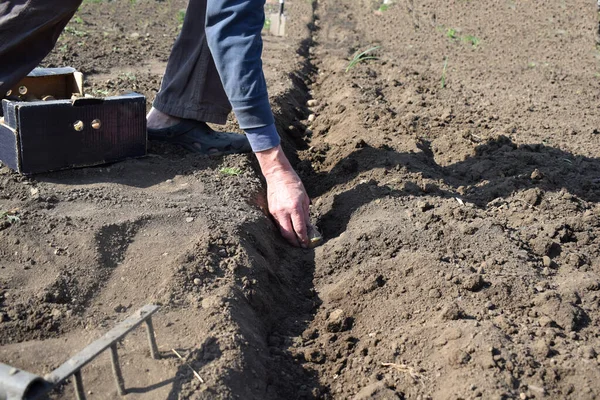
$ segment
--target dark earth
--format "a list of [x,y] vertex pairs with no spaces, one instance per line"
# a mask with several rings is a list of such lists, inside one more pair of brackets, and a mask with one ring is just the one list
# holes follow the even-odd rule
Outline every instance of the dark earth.
[[[326,242],[312,251],[287,246],[266,213],[265,185],[253,154],[204,158],[173,146],[151,143],[147,157],[103,166],[24,177],[0,167],[0,361],[43,376],[144,304],[162,305],[154,320],[162,360],[151,359],[143,330],[128,335],[119,348],[130,399],[597,399],[600,393],[600,53],[597,46],[598,10],[593,1],[400,0],[386,4],[369,0],[288,0],[286,37],[265,36],[264,64],[274,111],[284,147],[311,195],[313,217]],[[85,73],[87,93],[103,97],[134,91],[147,95],[148,107],[158,90],[169,51],[186,13],[184,0],[86,0],[43,66],[72,66]],[[118,399],[106,353],[82,370],[89,399]],[[54,398],[74,399],[70,382],[54,391]],[[170,349],[176,349],[202,378],[202,384]],[[355,56],[366,50],[374,58],[351,63]],[[239,131],[233,116],[224,129]]]

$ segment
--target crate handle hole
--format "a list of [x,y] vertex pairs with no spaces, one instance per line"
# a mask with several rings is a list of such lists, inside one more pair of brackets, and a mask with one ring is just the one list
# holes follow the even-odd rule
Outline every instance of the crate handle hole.
[[78,120],[73,123],[73,128],[77,131],[82,131],[84,127],[84,125],[83,121],[79,120]]
[[101,125],[101,121],[98,119],[93,119],[91,123],[92,128],[96,130],[100,129],[102,124]]

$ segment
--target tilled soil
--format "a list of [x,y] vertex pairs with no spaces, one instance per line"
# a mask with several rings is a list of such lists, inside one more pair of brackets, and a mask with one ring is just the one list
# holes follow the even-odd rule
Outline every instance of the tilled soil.
[[[0,210],[18,209],[18,221],[0,221],[0,361],[44,375],[144,303],[156,302],[163,305],[154,322],[163,359],[151,360],[141,331],[128,336],[120,348],[130,398],[359,399],[432,399],[511,398],[594,399],[600,394],[600,342],[598,328],[600,313],[600,169],[597,26],[596,4],[588,2],[562,3],[438,1],[380,3],[366,0],[287,1],[288,37],[265,36],[265,68],[277,121],[285,146],[313,200],[312,212],[327,241],[315,250],[292,249],[282,241],[265,212],[264,185],[252,155],[201,158],[170,146],[152,144],[148,157],[100,167],[23,177],[2,168],[0,175]],[[105,96],[136,89],[152,100],[185,7],[185,1],[158,1],[85,3],[45,65],[73,65],[87,74],[87,91]],[[117,398],[107,356],[100,357],[82,371],[90,398]],[[204,380],[202,384],[170,351],[177,348]],[[354,56],[367,49],[375,58],[349,65]],[[72,398],[68,384],[55,393],[56,398]],[[225,174],[223,167],[239,168],[240,175]],[[236,129],[233,118],[225,128]]]

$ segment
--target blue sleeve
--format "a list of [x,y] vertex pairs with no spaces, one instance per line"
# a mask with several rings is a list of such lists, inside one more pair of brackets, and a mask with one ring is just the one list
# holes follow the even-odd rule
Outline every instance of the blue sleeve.
[[245,130],[247,137],[252,149],[254,153],[274,148],[280,144],[280,138],[278,133],[274,124],[272,124],[265,127],[259,128],[253,128]]
[[[226,93],[238,120],[240,127],[245,130],[256,128],[266,127],[273,124],[274,120],[269,101],[261,60],[262,46],[261,32],[263,28],[265,18],[264,11],[264,0],[207,0],[206,35],[208,44]],[[274,137],[272,130],[268,137]]]

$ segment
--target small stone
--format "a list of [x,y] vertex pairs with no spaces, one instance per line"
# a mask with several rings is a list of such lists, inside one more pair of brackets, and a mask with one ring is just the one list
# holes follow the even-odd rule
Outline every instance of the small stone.
[[557,264],[547,255],[543,257],[543,263],[544,267],[551,268],[556,268],[557,266]]
[[554,325],[555,324],[553,320],[549,317],[545,315],[543,315],[539,320],[540,325],[543,327],[550,327]]
[[477,274],[473,274],[464,279],[463,283],[462,285],[464,289],[469,291],[476,292],[482,289],[485,283],[482,278],[481,275]]
[[432,206],[429,202],[423,201],[421,201],[417,203],[417,207],[420,211],[424,212],[429,210],[433,208],[433,204]]
[[307,104],[308,107],[313,107],[317,105],[318,105],[318,101],[315,99],[312,99],[308,100],[306,104]]
[[544,176],[539,169],[536,168],[531,174],[530,178],[533,180],[541,180]]
[[551,352],[550,348],[549,347],[542,338],[534,344],[534,351],[540,356],[546,358],[550,356]]
[[341,332],[349,329],[352,323],[352,319],[346,316],[342,309],[333,310],[327,319],[327,323],[326,330],[332,333],[337,332]]
[[318,350],[315,350],[309,349],[304,352],[304,358],[309,362],[319,364],[325,363],[326,359],[325,355]]
[[465,314],[463,310],[457,303],[453,302],[444,308],[439,317],[443,320],[457,320],[465,317]]
[[316,116],[313,112],[313,114],[310,114],[307,119],[309,123],[315,122],[314,121],[316,118]]
[[114,311],[118,313],[126,312],[127,308],[121,304],[118,304],[118,305],[114,307]]
[[202,280],[198,278],[195,278],[193,281],[194,285],[199,286],[202,284]]
[[194,217],[188,217],[184,220],[188,223],[190,223],[194,221]]
[[519,397],[521,398],[519,399],[526,400],[527,398],[527,394],[525,393],[520,393]]

